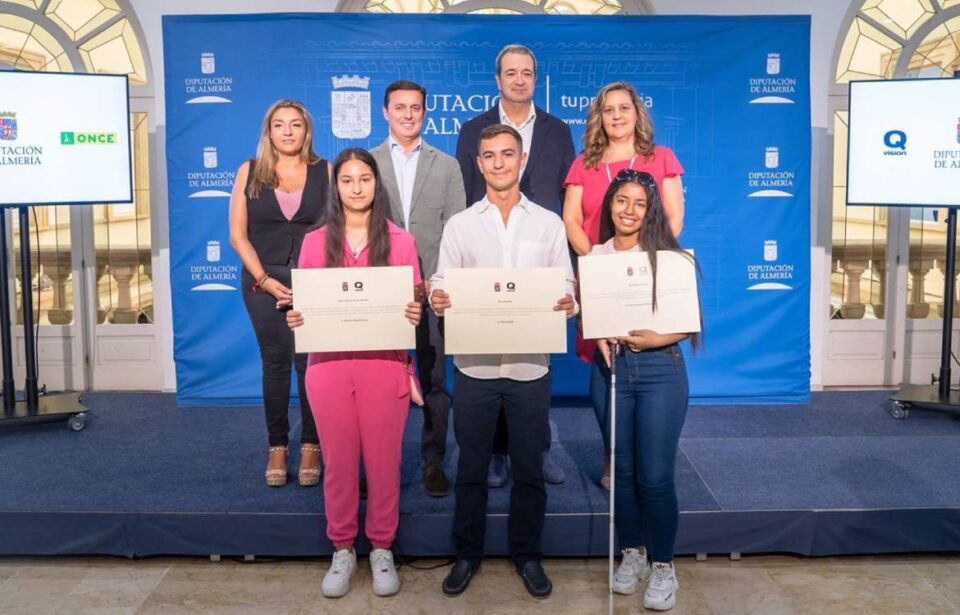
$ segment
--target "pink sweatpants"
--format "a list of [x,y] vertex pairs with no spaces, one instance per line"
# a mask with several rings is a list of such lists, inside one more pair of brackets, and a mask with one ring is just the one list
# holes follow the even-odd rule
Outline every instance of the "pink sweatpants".
[[[410,403],[409,379],[402,363],[395,358],[364,358],[309,362],[306,377],[306,389],[317,427],[324,463],[324,498],[328,537],[337,549],[352,545],[358,533],[359,493],[359,463],[362,455],[365,468],[368,493],[365,534],[375,548],[389,548],[395,539],[398,525],[402,438]],[[366,356],[385,357],[398,353],[365,353]]]

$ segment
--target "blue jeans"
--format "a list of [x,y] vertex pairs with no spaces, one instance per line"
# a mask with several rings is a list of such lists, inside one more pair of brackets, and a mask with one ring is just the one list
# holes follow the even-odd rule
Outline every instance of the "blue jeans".
[[[615,487],[616,526],[622,548],[637,548],[645,546],[652,562],[672,562],[679,517],[679,509],[674,476],[679,440],[688,405],[688,383],[684,359],[678,345],[635,353],[623,348],[617,360]],[[610,373],[598,351],[595,357],[592,380],[604,381],[609,391]],[[598,417],[604,429],[605,440],[609,441],[609,407],[605,404],[607,411]]]
[[610,373],[598,348],[594,353],[589,386],[589,393],[594,411],[602,433],[605,459],[610,456],[609,419],[610,377]]

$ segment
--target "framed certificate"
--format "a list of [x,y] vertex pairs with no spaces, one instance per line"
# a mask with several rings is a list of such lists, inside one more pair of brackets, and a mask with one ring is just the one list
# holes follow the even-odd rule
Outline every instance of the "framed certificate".
[[295,347],[297,353],[312,352],[395,350],[415,348],[415,328],[405,317],[406,304],[414,300],[414,279],[411,265],[394,267],[323,268],[292,269],[294,308],[303,314],[304,324],[295,330]]
[[451,307],[445,311],[445,349],[448,354],[534,354],[561,353],[566,352],[566,312],[554,310],[554,306],[566,294],[564,269],[558,268],[476,268],[472,269],[449,269],[444,272],[444,289],[450,295]]
[[657,251],[657,310],[653,311],[653,274],[646,252],[631,251],[614,254],[588,255],[579,258],[579,278],[583,334],[585,339],[626,336],[631,330],[647,329],[662,334],[699,332],[701,328],[696,269],[692,258],[674,251]]

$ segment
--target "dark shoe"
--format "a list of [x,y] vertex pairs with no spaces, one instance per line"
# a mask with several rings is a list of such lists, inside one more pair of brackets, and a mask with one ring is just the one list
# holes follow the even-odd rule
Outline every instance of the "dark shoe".
[[549,451],[544,451],[543,458],[542,471],[543,477],[545,482],[551,484],[561,484],[565,482],[565,473],[559,465],[552,461]]
[[464,592],[468,587],[472,577],[479,568],[479,563],[475,568],[467,559],[457,559],[453,567],[443,581],[442,586],[443,593],[448,596],[458,596]]
[[450,487],[450,482],[445,474],[441,464],[435,461],[426,464],[423,471],[424,485],[426,493],[433,497],[444,497],[449,493]]
[[550,580],[547,576],[540,562],[535,560],[530,560],[519,569],[518,573],[521,577],[528,592],[535,598],[547,598],[552,592],[552,584]]
[[508,469],[508,459],[506,455],[494,454],[491,459],[491,462],[488,471],[487,486],[493,488],[503,487],[507,481]]

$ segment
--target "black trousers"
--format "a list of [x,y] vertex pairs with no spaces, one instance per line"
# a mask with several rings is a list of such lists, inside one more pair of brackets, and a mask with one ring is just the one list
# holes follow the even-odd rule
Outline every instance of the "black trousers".
[[[508,455],[508,435],[507,423],[504,409],[501,407],[498,417],[494,441],[493,453],[500,455]],[[549,428],[549,416],[548,418],[548,428],[546,432],[543,448],[544,452],[549,452],[551,445],[551,432]]]
[[[260,352],[262,367],[262,389],[269,446],[287,446],[289,439],[289,425],[288,414],[291,380],[291,364],[296,366],[302,425],[301,444],[320,444],[313,416],[307,398],[305,386],[307,354],[294,354],[294,337],[285,320],[285,311],[276,310],[276,299],[268,293],[261,291],[251,293],[252,279],[245,271],[242,277],[244,303],[254,329]],[[289,268],[270,266],[268,270],[270,275],[288,287],[290,283]]]
[[416,350],[419,380],[424,393],[423,424],[421,439],[422,458],[425,463],[435,462],[442,463],[445,455],[449,413],[451,406],[451,395],[446,386],[446,359],[444,351],[443,321],[425,304],[422,319],[416,330]]
[[483,558],[488,494],[487,471],[492,453],[497,418],[502,405],[510,435],[508,449],[511,459],[513,482],[510,499],[508,531],[509,549],[514,565],[521,568],[527,561],[541,559],[541,538],[544,520],[546,499],[542,470],[543,440],[549,430],[548,415],[550,400],[550,374],[534,381],[522,382],[503,378],[486,380],[472,378],[457,370],[455,377],[454,429],[459,447],[459,458],[455,497],[454,539],[459,556],[477,565]]

